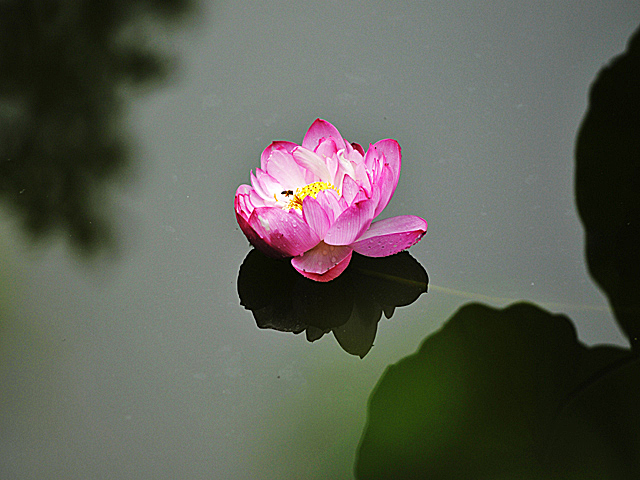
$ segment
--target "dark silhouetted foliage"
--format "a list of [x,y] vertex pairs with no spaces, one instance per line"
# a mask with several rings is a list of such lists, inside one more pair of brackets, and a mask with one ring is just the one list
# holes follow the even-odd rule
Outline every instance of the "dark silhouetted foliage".
[[576,151],[576,184],[578,208],[586,230],[587,258],[591,274],[608,296],[618,322],[633,348],[587,347],[580,343],[568,318],[543,311],[532,305],[520,304],[499,310],[476,304],[463,307],[440,330],[426,339],[417,353],[388,368],[371,396],[367,422],[358,453],[356,472],[358,479],[564,479],[632,480],[640,477],[640,302],[640,30],[630,42],[628,50],[600,73],[591,91],[589,108],[579,134]]
[[106,183],[124,171],[129,162],[128,137],[122,125],[123,88],[160,79],[168,72],[167,58],[139,41],[124,35],[125,29],[135,29],[144,15],[155,15],[168,20],[185,13],[191,5],[191,0],[112,0],[102,1],[80,0],[6,0],[0,3],[0,158],[0,199],[20,221],[33,238],[38,239],[56,230],[69,237],[71,242],[85,251],[92,251],[110,241],[106,210],[107,198]]

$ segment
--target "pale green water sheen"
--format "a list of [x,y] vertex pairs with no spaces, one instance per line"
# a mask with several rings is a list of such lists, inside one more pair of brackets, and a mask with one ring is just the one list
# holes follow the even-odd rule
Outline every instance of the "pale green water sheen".
[[[86,223],[73,230],[56,219],[41,241],[35,243],[23,227],[20,198],[6,194],[0,202],[0,479],[350,479],[365,420],[367,399],[386,367],[413,352],[463,304],[473,300],[500,306],[522,298],[570,316],[583,342],[624,344],[603,296],[586,273],[582,228],[575,209],[573,178],[575,136],[587,106],[588,89],[600,68],[621,51],[640,22],[640,4],[633,2],[467,2],[269,2],[200,2],[179,21],[162,26],[150,15],[119,33],[151,51],[167,51],[177,64],[166,80],[137,89],[128,81],[113,87],[121,110],[101,104],[76,123],[64,113],[91,108],[71,93],[40,117],[29,105],[74,83],[74,75],[54,77],[36,95],[6,81],[0,100],[0,122],[20,132],[53,132],[38,144],[27,136],[26,146],[35,145],[62,166],[64,159],[117,158],[116,142],[129,152],[108,183],[89,182],[94,198],[62,207],[73,216],[89,203],[111,223],[115,249],[86,255],[72,245],[79,232],[92,231]],[[240,307],[236,284],[239,269],[250,248],[234,217],[234,192],[259,165],[261,152],[275,138],[300,143],[309,125],[318,117],[331,121],[348,140],[364,145],[392,137],[402,145],[402,169],[397,190],[382,217],[410,214],[426,218],[430,229],[410,253],[427,269],[433,287],[410,306],[397,308],[391,320],[381,319],[373,349],[362,359],[345,353],[330,335],[311,344],[301,335],[257,329],[251,312]],[[63,36],[77,16],[71,5],[60,28],[33,27],[20,41],[44,46],[50,34],[68,54],[66,66],[94,59],[77,84],[109,104],[102,57]],[[71,151],[84,139],[99,138],[89,127],[102,114],[120,121],[99,126],[100,133],[115,131],[94,150]],[[40,79],[53,68],[49,53],[32,57]],[[30,193],[44,205],[57,195],[53,188]],[[95,173],[89,172],[57,186],[80,184]]]

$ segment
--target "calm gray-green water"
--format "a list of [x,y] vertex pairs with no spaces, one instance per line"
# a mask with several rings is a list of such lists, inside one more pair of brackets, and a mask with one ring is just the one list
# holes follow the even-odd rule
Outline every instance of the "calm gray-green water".
[[[43,203],[79,183],[93,194],[77,204],[63,203],[66,214],[25,226],[25,202],[5,194],[0,203],[0,479],[212,479],[352,479],[356,450],[364,428],[368,397],[387,366],[412,353],[461,306],[473,300],[500,307],[522,299],[570,316],[583,343],[626,345],[604,297],[587,274],[582,227],[576,211],[573,184],[575,137],[587,107],[589,87],[600,69],[623,50],[640,21],[640,4],[628,2],[392,2],[170,2],[181,15],[164,17],[144,1],[131,9],[127,1],[113,18],[76,2],[59,0],[50,12],[36,3],[20,13],[20,36],[4,34],[4,60],[0,98],[1,127],[19,132],[31,158],[41,158],[44,166],[24,175],[49,176],[52,164],[83,172],[75,180],[52,185],[52,191],[18,191]],[[300,143],[310,124],[318,117],[333,123],[347,140],[365,145],[393,137],[402,147],[402,169],[397,190],[382,217],[411,214],[428,220],[428,234],[409,252],[429,272],[429,293],[380,321],[373,348],[362,360],[343,351],[331,333],[310,344],[303,335],[258,329],[251,312],[241,307],[236,285],[239,269],[250,248],[234,217],[234,192],[259,165],[261,151],[275,138]],[[123,81],[109,54],[124,45],[170,60],[163,79]],[[110,226],[112,246],[89,252],[78,243],[82,235],[68,225],[86,203]],[[132,56],[122,64],[153,77],[163,62]],[[117,158],[123,165],[107,177],[102,167],[87,173],[85,163]],[[0,4],[6,21],[22,1]],[[96,150],[70,148],[95,138]],[[28,136],[34,132],[43,133],[38,143]],[[14,149],[10,134],[0,139]],[[98,25],[112,25],[103,36]],[[4,154],[0,162],[17,161]]]

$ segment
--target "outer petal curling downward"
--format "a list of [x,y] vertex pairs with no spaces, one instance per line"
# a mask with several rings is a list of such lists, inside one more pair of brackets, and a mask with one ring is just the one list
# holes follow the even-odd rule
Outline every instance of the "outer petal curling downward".
[[407,215],[394,217],[372,223],[368,231],[364,234],[355,242],[350,245],[355,251],[363,255],[371,257],[383,257],[398,253],[410,247],[419,241],[426,232],[427,228],[427,222],[421,218],[416,216]]
[[312,249],[299,256],[292,259],[292,263],[297,270],[312,273],[321,274],[326,272],[335,266],[351,254],[352,248],[345,246],[333,246],[321,241]]
[[316,274],[308,272],[298,271],[300,273],[305,277],[315,281],[323,282],[327,282],[336,278],[341,274],[342,274],[349,264],[352,256],[352,252],[350,252],[347,258],[328,271],[323,274]]

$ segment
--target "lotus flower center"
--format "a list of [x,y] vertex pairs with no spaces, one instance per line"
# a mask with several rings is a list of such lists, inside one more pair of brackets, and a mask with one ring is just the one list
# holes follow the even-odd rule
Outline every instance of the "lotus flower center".
[[296,191],[291,198],[289,202],[286,207],[286,209],[295,208],[302,209],[302,205],[303,201],[306,196],[310,195],[314,198],[316,198],[317,193],[323,190],[332,189],[340,194],[339,190],[332,184],[328,182],[324,182],[318,181],[309,184],[301,188],[296,189]]

